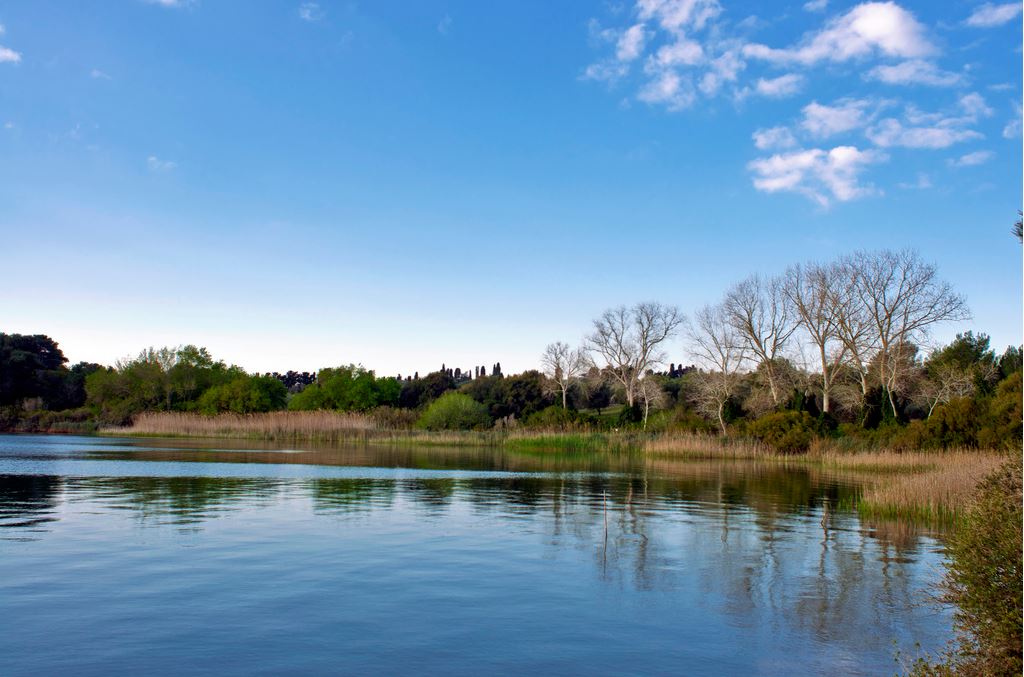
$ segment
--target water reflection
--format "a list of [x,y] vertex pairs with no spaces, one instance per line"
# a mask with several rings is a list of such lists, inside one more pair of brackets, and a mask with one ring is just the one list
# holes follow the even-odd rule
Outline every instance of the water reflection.
[[[624,454],[518,454],[496,450],[356,448],[254,449],[238,444],[80,438],[0,438],[0,538],[53,548],[88,536],[99,550],[76,544],[71,552],[114,566],[168,526],[201,554],[185,559],[170,540],[127,568],[149,586],[157,571],[182,568],[180,584],[222,590],[221,608],[271,603],[246,588],[246,572],[301,572],[277,594],[330,628],[351,628],[289,660],[314,660],[339,642],[390,631],[396,612],[415,639],[406,649],[389,638],[389,656],[421,656],[425,646],[448,645],[438,634],[459,628],[459,646],[516,659],[518,667],[567,651],[567,665],[603,672],[710,672],[699,665],[734,665],[719,672],[781,674],[831,672],[874,674],[891,667],[893,644],[938,648],[948,639],[948,616],[921,607],[941,564],[941,544],[934,535],[904,526],[864,523],[842,508],[860,491],[854,478],[810,468],[751,463],[683,462]],[[9,576],[9,589],[33,600],[31,569],[0,557],[0,577]],[[572,619],[567,625],[538,627],[533,637],[523,614]],[[365,664],[343,664],[351,670],[410,668],[375,655]],[[52,578],[60,582],[62,562],[25,549],[15,552],[53,569]],[[171,610],[181,597],[176,590],[149,592]],[[274,642],[267,638],[245,649],[254,661]],[[491,644],[508,632],[523,633],[522,644]],[[554,637],[561,643],[540,653],[529,649]],[[485,670],[489,664],[469,661],[461,671]],[[337,625],[350,607],[363,615]],[[561,671],[556,663],[536,663],[536,670]],[[255,621],[250,611],[234,621],[244,626]],[[449,615],[443,624],[431,615],[440,607]],[[238,668],[272,669],[242,660]],[[109,594],[98,577],[94,595]],[[399,609],[375,617],[384,604]],[[636,654],[636,645],[652,648],[649,654]],[[67,571],[68,586],[81,578]],[[136,531],[121,530],[126,517]]]

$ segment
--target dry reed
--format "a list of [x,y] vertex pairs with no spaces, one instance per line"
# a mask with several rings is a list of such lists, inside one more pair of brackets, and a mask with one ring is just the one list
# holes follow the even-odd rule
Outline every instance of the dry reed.
[[287,412],[280,411],[257,414],[221,414],[214,416],[172,412],[146,413],[138,415],[131,426],[120,428],[105,428],[100,431],[106,434],[201,437],[227,437],[257,439],[339,439],[363,435],[378,429],[373,419],[364,414],[321,411]]

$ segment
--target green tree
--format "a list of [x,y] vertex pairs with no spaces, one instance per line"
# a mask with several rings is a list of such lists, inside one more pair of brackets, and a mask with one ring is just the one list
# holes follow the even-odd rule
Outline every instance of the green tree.
[[240,375],[226,383],[212,387],[205,391],[198,401],[198,411],[207,414],[214,414],[224,412],[230,412],[242,414],[272,411],[284,408],[287,400],[287,389],[278,379],[268,376],[256,376]]
[[436,431],[445,430],[471,430],[489,427],[491,423],[486,407],[463,393],[450,392],[443,395],[428,406],[418,421],[418,426],[428,430]]

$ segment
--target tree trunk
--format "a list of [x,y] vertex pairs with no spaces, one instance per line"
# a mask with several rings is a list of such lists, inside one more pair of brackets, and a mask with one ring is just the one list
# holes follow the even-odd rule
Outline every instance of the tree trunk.
[[562,390],[562,400],[563,410],[567,410],[567,387],[563,387]]
[[717,413],[720,426],[721,432],[724,436],[726,433],[726,427],[723,414],[724,410],[724,406],[725,402],[723,401],[718,404],[718,411]]

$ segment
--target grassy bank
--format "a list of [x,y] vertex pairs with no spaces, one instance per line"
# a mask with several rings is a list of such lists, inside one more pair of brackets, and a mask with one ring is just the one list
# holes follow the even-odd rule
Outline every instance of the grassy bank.
[[575,432],[514,429],[501,431],[432,432],[388,426],[365,414],[326,411],[294,412],[282,411],[263,414],[206,416],[178,413],[156,413],[140,415],[130,427],[101,429],[102,434],[140,436],[228,438],[273,441],[310,441],[445,447],[499,447],[514,452],[552,454],[627,451],[642,453],[654,459],[707,460],[752,460],[813,466],[854,476],[866,487],[855,507],[865,518],[949,524],[963,515],[974,487],[1008,457],[1005,452],[966,449],[928,452],[881,449],[852,449],[834,441],[818,441],[804,454],[780,454],[758,441],[696,434],[652,434],[639,431]]

